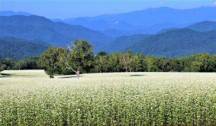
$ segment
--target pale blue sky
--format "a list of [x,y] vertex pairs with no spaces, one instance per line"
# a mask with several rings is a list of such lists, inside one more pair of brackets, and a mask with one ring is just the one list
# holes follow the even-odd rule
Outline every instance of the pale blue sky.
[[0,0],[0,11],[6,10],[21,11],[27,12],[35,14],[52,18],[64,18],[73,17],[90,16],[94,16],[104,14],[108,14],[126,12],[135,10],[139,10],[154,7],[162,7],[183,8],[193,8],[203,6],[213,6],[216,1],[216,0]]

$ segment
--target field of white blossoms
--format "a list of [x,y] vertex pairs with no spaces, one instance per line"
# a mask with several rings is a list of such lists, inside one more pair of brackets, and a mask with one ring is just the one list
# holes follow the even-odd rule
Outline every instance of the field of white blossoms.
[[0,126],[57,126],[71,126],[75,125],[84,126],[117,126],[162,125],[192,125],[198,125],[202,126],[207,125],[216,125],[216,74],[212,73],[118,73],[96,74],[83,74],[79,79],[73,76],[58,76],[51,80],[43,71],[4,71],[2,76],[0,76]]

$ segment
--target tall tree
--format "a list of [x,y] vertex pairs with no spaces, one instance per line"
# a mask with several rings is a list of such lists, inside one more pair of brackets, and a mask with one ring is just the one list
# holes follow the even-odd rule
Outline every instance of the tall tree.
[[133,61],[131,65],[132,70],[130,71],[139,72],[146,72],[147,70],[147,63],[145,59],[145,56],[142,54],[136,54],[134,55],[133,56],[133,60],[131,61]]
[[158,59],[155,57],[151,57],[153,56],[149,57],[146,57],[145,60],[147,64],[147,71],[150,72],[157,72],[159,68],[158,67],[158,63],[157,65]]
[[92,46],[86,41],[80,40],[76,40],[74,44],[71,49],[70,59],[69,63],[73,69],[78,70],[82,72],[87,72],[87,73],[91,71],[93,68],[94,55]]
[[66,65],[65,67],[65,62],[67,54],[67,50],[62,48],[50,48],[45,52],[44,52],[42,56],[40,58],[40,65],[44,68],[45,68],[48,73],[52,78],[54,74],[61,74],[65,71]]
[[111,54],[108,59],[108,71],[111,72],[120,72],[124,71],[121,64],[120,63],[120,59],[119,61],[120,54],[116,53],[112,54]]
[[131,72],[131,66],[133,62],[133,56],[131,52],[126,52],[128,53],[123,53],[119,55],[120,64],[121,64],[124,69],[125,72]]
[[95,58],[95,59],[94,63],[95,62],[94,66],[95,72],[101,72],[99,73],[105,72],[109,72],[108,68],[109,70],[109,62],[108,64],[109,60],[109,55],[108,57],[107,53],[103,52],[99,52]]

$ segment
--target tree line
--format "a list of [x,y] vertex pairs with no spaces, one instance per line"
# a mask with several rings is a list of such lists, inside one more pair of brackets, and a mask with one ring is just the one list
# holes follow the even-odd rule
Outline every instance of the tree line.
[[166,58],[150,56],[147,56],[143,54],[129,52],[115,53],[109,54],[105,52],[100,52],[95,55],[91,45],[86,41],[78,40],[80,41],[75,41],[73,45],[69,49],[61,48],[50,48],[44,52],[41,56],[37,57],[33,57],[18,61],[14,61],[9,59],[0,59],[0,70],[17,69],[21,70],[24,69],[45,69],[47,73],[51,76],[55,74],[73,74],[77,71],[80,71],[82,73],[91,73],[114,72],[216,72],[216,56],[207,54],[200,54],[179,58]]

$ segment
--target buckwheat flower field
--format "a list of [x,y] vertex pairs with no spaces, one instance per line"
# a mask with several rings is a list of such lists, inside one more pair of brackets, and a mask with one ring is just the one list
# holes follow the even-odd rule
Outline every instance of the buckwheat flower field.
[[5,71],[3,76],[0,77],[0,126],[71,126],[129,126],[176,125],[184,126],[189,125],[193,126],[216,125],[216,74],[212,73],[116,73],[94,74],[83,74],[79,79],[73,76],[57,76],[53,79],[51,79],[42,71]]

